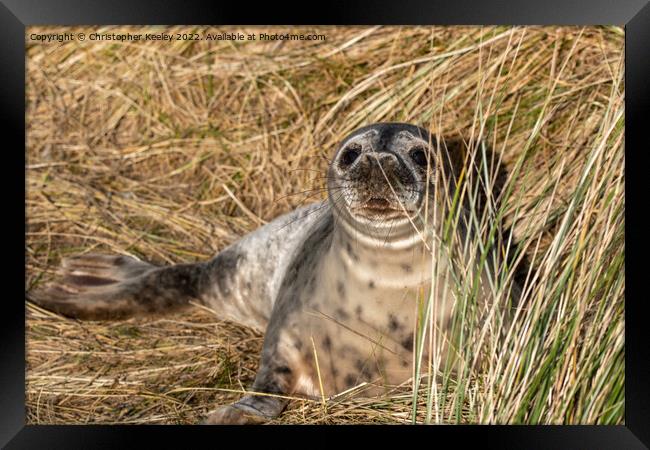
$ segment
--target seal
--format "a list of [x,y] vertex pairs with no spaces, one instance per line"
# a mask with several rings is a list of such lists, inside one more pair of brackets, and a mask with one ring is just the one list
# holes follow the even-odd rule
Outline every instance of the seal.
[[[453,204],[440,198],[453,198],[462,176],[467,147],[462,140],[442,139],[417,126],[399,123],[377,123],[358,129],[341,141],[327,173],[328,200],[297,209],[272,221],[221,251],[211,261],[160,267],[125,256],[90,254],[64,259],[57,280],[27,295],[29,299],[48,309],[70,317],[99,320],[118,319],[136,315],[166,313],[181,309],[194,299],[217,311],[222,317],[265,332],[259,368],[251,391],[267,395],[248,394],[232,405],[222,406],[209,415],[205,423],[234,424],[257,423],[279,416],[288,403],[287,395],[315,397],[334,395],[365,381],[378,385],[403,383],[412,376],[411,364],[414,347],[414,325],[417,319],[417,298],[428,298],[435,283],[437,292],[452,281],[435,268],[452,263],[449,257],[436,257],[432,247]],[[472,231],[464,210],[485,207],[486,196],[473,204],[460,202],[458,233],[466,239]],[[484,272],[479,277],[479,297],[488,299],[489,283]],[[449,322],[452,301],[438,312],[442,324]],[[512,297],[520,295],[515,282]]]

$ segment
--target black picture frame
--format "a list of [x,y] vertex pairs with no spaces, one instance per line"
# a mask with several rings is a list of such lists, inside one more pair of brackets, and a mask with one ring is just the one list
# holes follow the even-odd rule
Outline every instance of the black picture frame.
[[25,122],[25,27],[33,25],[144,24],[402,24],[406,25],[425,24],[448,25],[464,24],[579,25],[610,24],[625,26],[626,114],[626,284],[626,409],[624,426],[479,426],[387,427],[274,427],[216,427],[142,426],[25,426],[25,303],[19,300],[20,294],[8,294],[0,308],[0,418],[0,445],[4,448],[127,448],[144,438],[150,447],[198,446],[202,439],[226,445],[224,433],[248,441],[252,438],[289,431],[292,438],[274,442],[286,446],[306,438],[334,442],[351,432],[360,433],[363,439],[390,437],[404,442],[405,434],[417,433],[433,444],[441,439],[465,443],[472,441],[484,448],[603,448],[626,449],[647,448],[650,444],[649,339],[641,272],[646,268],[643,257],[648,248],[644,236],[644,174],[648,137],[647,125],[650,112],[650,7],[646,0],[591,0],[546,0],[542,1],[488,0],[423,1],[335,2],[292,5],[265,1],[255,5],[238,2],[220,3],[203,1],[188,3],[177,0],[142,1],[36,0],[2,0],[0,4],[0,112],[5,131],[2,135],[2,186],[3,224],[6,231],[0,244],[3,267],[3,287],[17,285],[21,276],[25,279],[25,242],[17,238],[25,235],[25,177]]

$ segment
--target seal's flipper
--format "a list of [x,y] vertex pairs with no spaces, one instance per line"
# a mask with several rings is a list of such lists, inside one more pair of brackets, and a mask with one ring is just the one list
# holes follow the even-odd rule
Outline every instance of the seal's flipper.
[[110,255],[89,254],[68,258],[63,261],[57,279],[44,287],[29,292],[27,296],[29,300],[47,309],[69,317],[91,320],[118,319],[140,314],[169,312],[177,307],[187,305],[190,299],[198,297],[199,282],[202,272],[200,265],[189,264],[164,267],[158,267],[131,257]]
[[247,395],[234,404],[223,406],[210,413],[207,418],[203,423],[207,425],[221,424],[225,425],[244,424],[260,424],[272,419],[280,415],[288,403],[287,399],[273,396],[251,395]]
[[210,414],[203,424],[252,424],[265,422],[278,416],[283,412],[289,401],[287,395],[293,391],[296,383],[295,373],[289,366],[284,364],[284,358],[277,353],[273,358],[269,352],[264,352],[252,389],[256,394],[248,394],[234,404],[221,407]]

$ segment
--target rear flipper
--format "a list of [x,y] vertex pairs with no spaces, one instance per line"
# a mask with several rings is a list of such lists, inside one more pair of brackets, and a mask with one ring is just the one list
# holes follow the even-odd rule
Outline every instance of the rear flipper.
[[59,277],[49,284],[28,293],[28,299],[45,308],[66,316],[89,320],[119,319],[142,314],[165,313],[188,304],[190,299],[197,298],[202,271],[202,264],[190,264],[162,267],[157,267],[131,257],[93,254],[65,258],[59,271]]

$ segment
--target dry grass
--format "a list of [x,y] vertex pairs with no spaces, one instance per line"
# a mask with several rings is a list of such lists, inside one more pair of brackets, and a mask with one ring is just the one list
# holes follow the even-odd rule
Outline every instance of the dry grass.
[[[548,281],[554,279],[550,264],[564,260],[578,274],[566,292],[593,297],[590,286],[600,280],[588,271],[623,282],[622,268],[609,274],[608,263],[622,258],[622,224],[611,208],[611,196],[622,205],[623,134],[610,132],[622,123],[623,32],[617,28],[401,27],[321,27],[326,42],[75,42],[27,45],[27,289],[50,278],[62,256],[92,251],[117,252],[161,264],[204,260],[259,225],[296,206],[322,197],[322,175],[337,142],[349,131],[373,121],[404,121],[426,126],[441,134],[459,133],[487,140],[517,177],[512,180],[513,198],[504,214]],[[29,423],[196,423],[210,408],[237,399],[253,379],[262,338],[247,329],[218,320],[213,313],[196,307],[184,316],[107,323],[71,321],[27,304],[27,402]],[[554,385],[538,391],[565,402],[562,410],[521,412],[521,403],[548,404],[526,390],[503,394],[512,402],[492,412],[474,406],[483,387],[471,384],[460,406],[442,401],[444,421],[563,423],[622,423],[624,407],[601,400],[612,393],[601,385],[610,373],[622,373],[622,286],[607,301],[613,310],[580,310],[556,376]],[[379,400],[345,396],[325,404],[297,399],[276,423],[411,423],[412,393],[409,383]],[[598,168],[577,207],[581,210],[575,234],[564,229],[586,171]],[[581,347],[580,342],[600,342],[587,319],[596,315],[605,330],[612,329],[614,348]],[[130,32],[193,31],[203,34],[207,29],[130,28]],[[545,369],[527,363],[524,379],[538,379]],[[511,374],[510,387],[521,381],[516,367],[490,374]],[[604,367],[578,372],[583,357]],[[581,248],[584,259],[560,259],[572,252],[571,244]],[[560,321],[558,313],[539,310],[534,317]],[[538,348],[540,359],[558,350],[544,342]],[[558,300],[559,312],[572,311],[570,296]],[[585,401],[576,394],[595,389],[598,398]],[[590,238],[592,229],[602,232],[603,243]],[[260,28],[246,31],[283,31],[287,29]],[[424,420],[426,409],[419,408],[417,420]],[[88,34],[96,29],[74,28]]]

